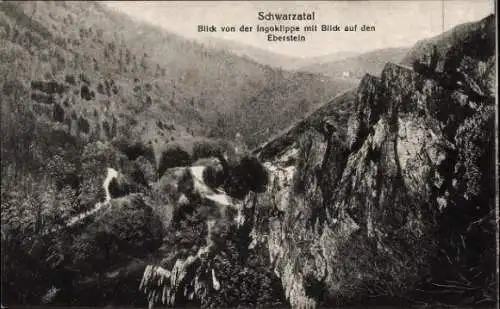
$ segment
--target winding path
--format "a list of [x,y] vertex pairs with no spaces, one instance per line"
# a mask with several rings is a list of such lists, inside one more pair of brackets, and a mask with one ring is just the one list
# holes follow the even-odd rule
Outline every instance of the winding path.
[[106,197],[105,196],[105,201],[96,203],[94,207],[88,211],[84,212],[72,217],[61,227],[54,228],[49,231],[45,233],[45,235],[54,233],[66,228],[73,226],[78,223],[97,212],[103,207],[110,204],[111,196],[109,190],[109,185],[112,179],[117,177],[118,173],[115,169],[111,168],[107,168],[107,174],[102,186],[104,188]]

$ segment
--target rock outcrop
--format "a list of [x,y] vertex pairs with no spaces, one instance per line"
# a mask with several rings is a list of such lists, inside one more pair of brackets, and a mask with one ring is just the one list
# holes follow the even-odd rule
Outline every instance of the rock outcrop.
[[[475,48],[483,50],[480,58],[472,53],[454,53],[455,59],[443,59],[455,63],[454,75],[427,70],[425,74],[403,65],[388,63],[379,78],[367,74],[358,87],[355,108],[347,130],[337,127],[325,116],[321,126],[312,126],[296,135],[285,147],[277,148],[274,140],[257,151],[272,176],[266,193],[251,197],[254,207],[269,209],[278,215],[267,218],[265,226],[254,226],[256,236],[268,246],[273,269],[281,279],[286,296],[293,308],[312,308],[324,300],[339,303],[377,298],[406,298],[418,287],[427,290],[446,292],[476,301],[489,297],[494,270],[494,166],[493,161],[494,97],[489,85],[494,84],[487,72],[494,69],[494,52],[490,43],[494,35],[489,26],[495,19],[489,17],[479,22],[481,39]],[[448,50],[460,50],[462,41],[457,41]],[[470,231],[475,222],[483,225]]]

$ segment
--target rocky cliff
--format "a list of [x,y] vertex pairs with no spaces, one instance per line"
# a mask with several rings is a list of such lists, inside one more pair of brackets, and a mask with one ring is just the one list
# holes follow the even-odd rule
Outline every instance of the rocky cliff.
[[330,120],[334,113],[324,116],[319,126],[317,117],[311,117],[307,130],[295,131],[294,139],[282,137],[265,145],[256,152],[270,171],[271,178],[266,193],[251,197],[254,207],[271,209],[278,214],[267,219],[265,224],[254,227],[258,239],[267,245],[273,269],[281,279],[285,294],[293,308],[312,308],[322,301],[341,303],[376,298],[403,298],[413,294],[451,295],[472,301],[480,301],[494,297],[495,220],[494,201],[494,91],[495,77],[488,72],[494,71],[493,29],[494,17],[490,16],[470,27],[474,30],[467,32],[444,52],[448,57],[429,54],[427,58],[436,57],[447,70],[443,73],[428,65],[409,67],[388,62],[379,78],[367,74],[357,89],[354,109],[347,127],[338,127]]

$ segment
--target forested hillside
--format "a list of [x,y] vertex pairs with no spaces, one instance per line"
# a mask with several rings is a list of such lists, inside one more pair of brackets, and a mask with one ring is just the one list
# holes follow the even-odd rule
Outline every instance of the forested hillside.
[[[239,131],[252,146],[263,140],[263,134],[255,130],[257,118],[260,130],[273,130],[290,124],[293,119],[314,107],[325,99],[353,85],[342,81],[338,83],[316,75],[303,73],[293,73],[271,68],[220,50],[211,50],[195,43],[146,24],[140,24],[97,3],[21,2],[3,2],[1,11],[3,30],[3,56],[10,65],[1,71],[17,75],[17,79],[8,78],[12,83],[16,80],[29,88],[30,81],[51,81],[68,84],[68,81],[84,79],[89,90],[85,100],[98,109],[107,104],[116,105],[110,112],[116,117],[127,118],[127,110],[140,123],[141,117],[159,119],[170,126],[173,122],[189,131],[189,135],[206,135],[231,138]],[[118,126],[134,130],[139,135],[158,135],[157,128],[143,124],[130,126],[125,119],[118,119]],[[77,115],[88,119],[93,111],[78,110]],[[61,106],[67,116],[76,107],[71,107]],[[272,118],[260,119],[266,115],[273,115]],[[118,115],[113,109],[120,110],[123,115]]]

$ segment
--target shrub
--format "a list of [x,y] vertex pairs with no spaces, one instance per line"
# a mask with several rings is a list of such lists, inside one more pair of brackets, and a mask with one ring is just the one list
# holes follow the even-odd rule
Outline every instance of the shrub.
[[205,169],[203,173],[203,179],[205,183],[209,186],[213,188],[216,188],[222,185],[223,185],[226,175],[221,164],[218,162],[215,163],[215,165],[213,161],[212,164],[208,165]]
[[203,158],[216,157],[221,158],[225,156],[234,156],[235,154],[234,150],[231,146],[229,142],[222,140],[201,139],[203,140],[198,140],[194,142],[193,147],[193,160],[198,160],[196,159]]
[[154,162],[150,162],[150,161],[142,155],[135,160],[133,169],[130,174],[134,182],[148,187],[150,182],[154,182],[156,179],[156,175],[154,166]]
[[147,146],[140,142],[131,143],[124,139],[114,141],[114,145],[122,152],[126,155],[128,159],[132,161],[137,159],[138,157],[142,156],[146,158],[153,163],[155,162],[155,157],[153,148],[151,146]]
[[78,120],[78,126],[79,130],[83,131],[84,133],[89,134],[90,130],[90,126],[88,121],[85,118],[81,117]]
[[103,121],[102,125],[103,131],[104,129],[105,135],[108,139],[109,137],[110,139],[111,135],[110,127],[107,121]]
[[31,94],[31,99],[39,103],[48,104],[53,104],[55,101],[53,96],[39,92],[34,92],[32,93]]
[[7,95],[8,96],[16,93],[17,90],[23,91],[25,88],[23,84],[20,80],[16,79],[15,80],[5,81],[3,84],[3,94]]
[[268,173],[264,166],[259,162],[257,158],[253,157],[244,157],[240,163],[240,173],[243,178],[248,185],[250,190],[256,192],[264,192],[269,181]]
[[104,95],[105,94],[104,87],[102,83],[98,83],[97,88],[97,92]]
[[53,115],[54,120],[58,122],[63,122],[64,120],[64,114],[65,116],[64,110],[59,104],[55,104],[54,106]]
[[230,162],[227,166],[227,176],[225,180],[224,187],[226,191],[230,196],[242,199],[249,191],[260,192],[264,192],[268,183],[268,174],[264,166],[254,157],[245,157],[235,165]]
[[90,80],[88,76],[84,73],[82,73],[84,72],[80,73],[80,80],[84,83],[88,85],[90,85]]
[[164,174],[167,169],[180,166],[185,166],[191,164],[192,159],[188,152],[184,150],[179,146],[175,145],[165,150],[161,155],[159,164],[158,171],[159,178]]
[[88,101],[95,97],[95,93],[93,96],[93,93],[86,84],[81,86],[80,94],[81,98],[86,100]]
[[110,183],[108,188],[111,198],[115,198],[122,197],[128,195],[132,192],[133,192],[133,187],[131,183],[127,178],[120,174],[119,175],[119,176],[112,179]]

